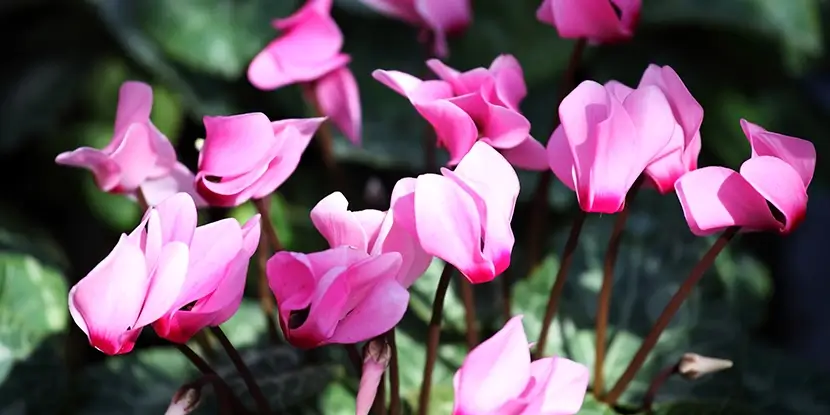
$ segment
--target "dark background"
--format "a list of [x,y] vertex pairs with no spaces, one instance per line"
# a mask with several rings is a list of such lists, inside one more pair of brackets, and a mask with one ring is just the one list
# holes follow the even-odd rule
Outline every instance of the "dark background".
[[[56,154],[84,145],[102,148],[111,137],[118,86],[126,79],[141,80],[154,86],[153,121],[176,145],[180,159],[195,169],[194,140],[204,135],[201,116],[261,111],[273,119],[310,116],[296,85],[267,93],[252,88],[244,77],[247,63],[277,33],[268,25],[272,18],[289,15],[297,6],[297,0],[0,0],[0,190],[0,413],[161,414],[176,388],[196,376],[185,360],[147,329],[136,352],[111,359],[92,349],[67,315],[66,290],[107,255],[121,232],[132,230],[141,216],[137,206],[123,197],[100,193],[88,172],[55,165]],[[702,166],[719,164],[737,169],[750,152],[737,120],[743,117],[770,130],[814,141],[819,157],[806,221],[788,238],[762,234],[744,235],[727,250],[661,339],[654,356],[623,398],[623,410],[636,407],[652,375],[688,351],[734,360],[733,369],[694,382],[672,379],[658,394],[658,410],[668,413],[830,414],[830,354],[830,305],[826,263],[830,226],[829,173],[823,162],[830,125],[830,61],[826,52],[828,6],[820,0],[643,0],[642,19],[632,43],[588,48],[578,74],[583,79],[616,79],[634,86],[648,64],[672,65],[704,108]],[[384,207],[396,179],[423,171],[421,142],[427,127],[407,101],[370,78],[373,68],[395,69],[421,76],[426,72],[424,48],[416,42],[417,30],[364,9],[356,0],[337,0],[333,15],[345,34],[345,47],[360,88],[364,119],[363,148],[355,148],[338,135],[335,148],[343,179],[338,189],[322,164],[319,146],[311,145],[295,175],[275,194],[273,218],[288,249],[305,252],[325,247],[308,220],[308,209],[329,192],[342,189],[354,208]],[[612,382],[620,374],[659,311],[711,240],[690,235],[675,197],[642,192],[634,204],[617,269],[607,372]],[[463,37],[451,41],[450,65],[461,70],[488,65],[500,53],[513,53],[522,64],[530,93],[522,106],[537,139],[545,143],[552,129],[559,83],[573,43],[534,19],[539,0],[473,0],[474,23]],[[351,414],[355,383],[337,349],[308,354],[263,344],[264,321],[252,298],[224,328],[250,360],[274,405],[293,413]],[[542,268],[530,274],[524,257],[529,201],[538,175],[520,171],[522,193],[514,222],[517,240],[511,272],[492,283],[477,286],[478,313],[484,333],[492,333],[503,324],[500,280],[510,278],[513,313],[524,313],[529,337],[535,339],[568,224],[576,208],[574,195],[556,182],[549,203],[548,257]],[[592,324],[602,260],[612,217],[590,217],[560,312],[547,350],[591,365],[593,358]],[[399,331],[404,401],[415,402],[424,358],[423,340],[439,264],[413,287],[411,308]],[[463,310],[453,290],[446,306],[444,343],[436,375],[434,413],[449,413],[452,397],[451,375],[463,357]],[[204,221],[230,214],[242,219],[254,213],[250,205],[229,211],[204,211]],[[611,413],[609,409],[588,401],[583,413]]]

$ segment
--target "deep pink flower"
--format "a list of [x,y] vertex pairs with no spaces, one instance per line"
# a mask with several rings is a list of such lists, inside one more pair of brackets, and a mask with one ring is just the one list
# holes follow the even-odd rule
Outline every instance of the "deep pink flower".
[[674,184],[687,221],[693,233],[700,236],[712,234],[731,226],[739,226],[748,231],[772,231],[787,234],[797,227],[805,216],[808,197],[806,192],[814,173],[816,158],[815,148],[809,141],[768,131],[759,126],[742,119],[741,126],[750,143],[752,150],[751,158],[743,163],[739,172],[723,167],[706,167],[687,173]]
[[517,316],[510,319],[500,331],[471,351],[454,377],[455,401],[452,415],[575,415],[582,406],[589,379],[588,369],[583,365],[561,357],[548,357],[531,362],[528,341],[521,322],[522,316]]
[[481,283],[491,281],[509,266],[514,240],[511,225],[515,204],[519,191],[518,177],[508,162],[490,146],[478,141],[453,171],[445,168],[441,169],[441,175],[426,174],[413,178],[402,179],[395,188],[402,192],[393,205],[395,221],[416,236],[425,251],[453,265],[473,283]]
[[634,29],[639,19],[641,0],[544,0],[542,4],[537,11],[537,19],[555,27],[561,37],[574,39],[585,38],[592,42],[599,43],[611,43],[630,39],[634,33]]
[[350,246],[340,246],[324,251],[308,254],[283,251],[278,252],[266,263],[269,285],[277,300],[281,327],[290,343],[300,348],[310,348],[333,343],[350,344],[366,340],[386,332],[399,322],[407,308],[409,296],[408,291],[395,279],[401,265],[401,255],[396,252],[372,255]]
[[[703,109],[687,89],[676,72],[668,66],[661,67],[653,64],[648,66],[642,77],[638,89],[647,86],[656,86],[662,91],[671,107],[676,124],[670,142],[646,168],[644,172],[660,193],[665,194],[674,190],[674,184],[678,178],[687,172],[696,169],[701,145],[700,128],[703,118]],[[623,100],[631,93],[632,89],[616,81],[610,81],[607,86],[619,100]]]
[[439,145],[447,149],[450,154],[449,166],[457,164],[478,140],[484,141],[501,152],[511,163],[520,168],[532,170],[543,170],[547,168],[544,147],[530,135],[530,123],[519,111],[519,104],[526,94],[526,88],[521,67],[516,59],[509,55],[502,55],[494,60],[489,69],[478,68],[462,73],[445,65],[438,60],[431,60],[426,63],[442,80],[424,81],[399,71],[375,70],[372,75],[379,81],[410,100],[415,108],[435,129]]
[[658,158],[669,143],[677,126],[671,107],[664,93],[657,86],[645,85],[629,93],[625,86],[613,81],[604,86],[592,81],[584,81],[560,103],[559,112],[561,124],[550,137],[547,147],[550,166],[556,176],[567,186],[576,192],[581,209],[588,212],[601,213],[614,213],[622,210],[627,192],[636,180],[651,163]]
[[[89,169],[93,174],[98,187],[105,192],[130,195],[134,197],[137,190],[141,189],[149,205],[154,205],[178,192],[187,192],[195,196],[193,185],[193,173],[185,166],[177,161],[175,151],[171,143],[150,121],[153,97],[152,87],[144,83],[135,81],[128,81],[120,85],[113,140],[101,150],[88,147],[82,147],[70,152],[61,153],[56,158],[56,163]],[[196,197],[197,203],[203,204],[200,198]]]
[[230,116],[204,117],[206,135],[199,159],[199,167],[196,176],[197,190],[213,206],[237,206],[252,198],[261,198],[270,194],[292,174],[298,165],[302,154],[324,118],[289,119],[272,122],[262,112]]
[[305,83],[310,87],[322,115],[329,117],[338,129],[355,144],[359,144],[361,140],[361,111],[358,88],[353,75],[346,65],[351,61],[348,55],[341,53],[344,36],[330,15],[333,0],[308,0],[305,5],[292,15],[286,18],[274,20],[273,24],[276,29],[282,32],[280,37],[270,43],[252,61],[248,69],[248,79],[256,87],[262,90],[271,90],[297,83]]
[[[244,279],[234,273],[242,262],[247,263],[258,241],[258,215],[248,222],[244,231],[234,219],[228,219],[196,228],[196,207],[191,197],[184,193],[177,193],[148,211],[139,226],[129,235],[122,235],[113,251],[69,291],[69,308],[74,321],[89,336],[90,344],[103,352],[111,355],[130,352],[142,328],[155,322],[162,328],[175,326],[175,330],[160,330],[159,334],[174,341],[184,342],[193,333],[208,325],[219,325],[234,313],[239,305],[237,294],[244,286]],[[190,311],[179,310],[195,301],[196,303]]]
[[[396,278],[400,284],[407,288],[426,271],[433,257],[426,253],[415,238],[401,225],[395,219],[393,209],[386,212],[371,209],[353,212],[348,210],[348,201],[342,193],[335,192],[320,201],[311,211],[311,219],[315,226],[333,248],[340,246],[349,246],[373,255],[396,251],[401,255],[402,263]],[[405,186],[396,186],[392,193],[391,205],[393,206],[406,190]]]
[[472,12],[469,0],[361,0],[361,2],[381,13],[390,17],[399,19],[412,25],[424,29],[433,41],[433,54],[442,59],[448,55],[447,35],[463,32],[469,26]]

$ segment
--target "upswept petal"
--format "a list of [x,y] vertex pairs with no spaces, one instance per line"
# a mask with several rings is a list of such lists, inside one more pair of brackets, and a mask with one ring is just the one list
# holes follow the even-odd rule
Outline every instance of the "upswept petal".
[[498,103],[503,105],[508,108],[518,112],[520,104],[527,94],[527,89],[524,78],[524,74],[520,64],[516,58],[512,55],[503,54],[498,56],[491,64],[489,69],[495,80],[495,90],[496,94],[499,99]]
[[153,100],[153,92],[151,87],[146,83],[135,81],[126,81],[119,87],[118,100],[115,121],[115,136],[123,133],[131,124],[138,123],[143,124],[149,121],[151,113]]
[[55,162],[64,165],[89,169],[93,174],[97,186],[106,192],[112,191],[119,185],[120,172],[120,168],[117,163],[113,160],[105,153],[97,149],[86,147],[82,147],[72,151],[61,153],[56,157]]
[[175,303],[179,295],[188,272],[189,253],[187,245],[181,242],[171,242],[163,246],[156,264],[156,269],[152,272],[143,307],[135,323],[135,327],[142,327],[150,324],[177,308]]
[[740,170],[741,176],[762,196],[773,206],[783,215],[783,221],[779,219],[780,224],[779,231],[785,234],[790,232],[803,221],[806,213],[807,197],[806,188],[797,170],[785,161],[779,158],[771,156],[758,156],[751,158],[743,163]]
[[545,147],[533,137],[529,136],[513,148],[500,149],[500,153],[513,165],[521,169],[539,171],[543,171],[549,169],[548,158]]
[[198,227],[195,231],[190,246],[190,252],[191,258],[186,281],[182,287],[180,296],[176,302],[177,309],[206,296],[212,292],[226,273],[226,268],[243,248],[243,241],[242,232],[239,224],[235,219],[227,218]]
[[630,37],[632,33],[629,28],[623,27],[609,0],[581,0],[577,2],[569,1],[545,0],[537,11],[537,20],[553,25],[557,30],[560,36],[564,38],[585,38],[597,42],[612,42]]
[[204,144],[201,151],[199,163],[199,173],[203,176],[219,176],[228,177],[242,175],[261,165],[274,157],[275,140],[270,120],[265,114],[257,112],[230,116],[205,116],[203,120],[206,132]]
[[576,414],[581,409],[589,381],[589,371],[587,367],[571,360],[559,357],[549,357],[532,362],[530,366],[531,370],[531,375],[536,381],[533,389],[527,393],[534,397],[523,413],[527,415],[542,414]]
[[554,174],[565,186],[574,191],[576,187],[575,181],[574,160],[569,143],[562,125],[560,125],[554,131],[549,139],[546,147],[548,164]]
[[189,245],[196,229],[198,220],[196,207],[192,198],[188,195],[184,193],[176,193],[158,204],[154,209],[158,212],[161,228],[161,243],[166,243],[176,241]]
[[317,130],[327,118],[319,117],[318,118],[296,119],[289,119],[272,122],[273,131],[276,141],[276,157],[270,161],[266,170],[250,188],[252,198],[262,198],[272,193],[287,180],[296,169],[304,152],[310,143]]
[[805,188],[809,186],[815,170],[816,152],[814,145],[809,141],[768,131],[759,126],[741,118],[741,126],[752,148],[752,157],[771,156],[781,159],[793,167],[802,179]]
[[361,109],[358,86],[352,72],[345,65],[320,77],[314,84],[314,93],[322,114],[328,116],[334,124],[353,144],[357,145],[361,144]]
[[208,204],[198,193],[194,185],[195,175],[186,166],[179,162],[177,162],[168,175],[155,179],[149,179],[143,183],[140,187],[149,206],[155,206],[169,197],[177,193],[182,192],[186,193],[194,200],[196,207],[203,207]]
[[311,220],[317,230],[327,241],[331,247],[346,245],[354,247],[368,252],[370,240],[361,223],[353,212],[348,210],[348,201],[341,192],[335,192],[320,200],[312,209],[310,213]]
[[123,138],[118,145],[109,156],[120,168],[119,186],[124,190],[129,191],[135,190],[143,182],[150,177],[152,167],[156,164],[157,156],[152,146],[151,141],[149,127],[145,124],[135,123],[129,125],[124,133]]

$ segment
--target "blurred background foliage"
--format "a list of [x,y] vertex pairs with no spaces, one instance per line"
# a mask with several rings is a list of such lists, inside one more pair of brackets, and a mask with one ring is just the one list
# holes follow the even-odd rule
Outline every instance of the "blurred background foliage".
[[[89,173],[54,165],[56,154],[83,145],[101,147],[110,139],[118,87],[127,78],[151,83],[155,93],[152,121],[176,144],[180,159],[194,169],[196,161],[195,139],[204,135],[201,116],[261,111],[273,119],[309,116],[297,86],[261,93],[248,84],[244,73],[251,58],[277,35],[269,21],[295,11],[299,0],[3,0],[0,4],[4,64],[0,68],[0,376],[0,414],[161,414],[177,388],[197,376],[186,360],[147,329],[134,353],[109,359],[91,348],[67,315],[67,290],[109,252],[121,232],[133,229],[141,213],[131,200],[98,192]],[[776,131],[813,140],[820,157],[811,195],[811,211],[801,230],[787,239],[764,235],[747,235],[725,252],[675,319],[617,409],[587,400],[582,414],[634,413],[652,376],[687,351],[734,360],[733,369],[692,382],[672,378],[660,392],[655,409],[660,414],[728,413],[830,414],[827,307],[826,236],[830,228],[826,190],[830,174],[822,160],[830,127],[830,61],[826,52],[828,6],[819,0],[644,0],[641,23],[632,43],[588,48],[578,77],[603,81],[614,78],[634,86],[648,63],[673,66],[705,109],[701,165],[720,164],[737,168],[750,152],[737,120],[743,117]],[[421,143],[427,127],[406,100],[370,78],[376,67],[425,74],[424,55],[413,28],[372,13],[355,0],[336,0],[333,15],[345,34],[345,49],[361,90],[365,132],[361,149],[336,136],[336,155],[344,173],[338,190],[322,165],[319,148],[311,145],[297,171],[273,198],[273,218],[288,249],[308,252],[325,246],[308,219],[308,210],[329,191],[342,190],[354,208],[385,208],[389,190],[398,178],[423,172]],[[642,192],[629,223],[617,269],[607,373],[610,382],[619,376],[655,317],[711,240],[691,236],[675,198]],[[533,17],[540,0],[474,0],[474,23],[464,36],[451,42],[450,65],[464,70],[487,65],[500,53],[514,54],[524,67],[529,94],[521,107],[533,124],[533,135],[544,143],[552,130],[558,85],[572,45]],[[302,353],[287,347],[265,346],[265,322],[254,299],[252,295],[225,328],[252,367],[275,408],[291,414],[353,414],[356,380],[339,348]],[[537,337],[546,299],[575,205],[575,197],[556,182],[549,201],[550,235],[544,264],[531,272],[524,261],[528,203],[538,175],[521,172],[522,194],[514,221],[517,239],[512,270],[494,282],[475,287],[482,333],[488,335],[504,324],[503,309],[523,314],[530,338]],[[562,354],[590,365],[593,358],[593,321],[602,260],[612,217],[590,217],[546,353]],[[423,339],[441,263],[436,263],[413,288],[410,310],[398,329],[404,403],[416,402],[424,355]],[[439,364],[435,374],[433,413],[450,413],[453,373],[463,359],[463,308],[455,291],[449,292]],[[228,214],[243,220],[254,213],[252,205],[229,210],[214,209],[203,213],[205,222]],[[243,387],[221,356],[214,362],[240,392]],[[513,287],[512,299],[501,294],[503,280]],[[212,414],[210,395],[202,410]]]

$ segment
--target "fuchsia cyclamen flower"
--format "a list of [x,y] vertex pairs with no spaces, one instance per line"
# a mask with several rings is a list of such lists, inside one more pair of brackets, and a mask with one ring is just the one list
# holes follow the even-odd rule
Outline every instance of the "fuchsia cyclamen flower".
[[667,97],[658,86],[645,84],[632,91],[620,83],[612,81],[604,86],[592,81],[583,82],[563,100],[559,108],[561,124],[550,137],[547,147],[550,166],[554,173],[566,186],[575,191],[582,211],[598,213],[616,213],[623,209],[627,192],[644,170],[657,160],[664,156],[664,151],[673,138],[678,125]]
[[69,310],[75,322],[89,338],[90,344],[107,354],[113,355],[130,352],[143,327],[152,324],[159,335],[175,342],[184,342],[203,327],[220,325],[234,314],[242,301],[247,264],[259,241],[259,215],[255,216],[242,227],[233,219],[226,219],[196,228],[196,207],[190,195],[179,192],[148,211],[139,226],[129,235],[123,235],[111,253],[69,291]]
[[445,168],[441,168],[441,174],[426,174],[400,180],[395,188],[401,192],[392,208],[397,222],[415,236],[425,251],[455,266],[471,283],[481,283],[491,281],[509,266],[511,253],[515,239],[511,227],[512,218],[519,191],[519,183],[517,175],[506,159],[485,142],[477,142],[453,171]]
[[641,0],[544,0],[542,4],[537,11],[537,19],[544,23],[554,26],[561,37],[574,39],[585,38],[592,42],[599,43],[611,43],[630,39],[634,33],[634,29],[639,19]]
[[397,71],[377,70],[373,72],[374,78],[409,99],[419,114],[429,122],[435,130],[438,144],[447,149],[450,155],[449,165],[456,165],[479,139],[500,151],[511,163],[520,168],[532,170],[547,170],[544,147],[530,135],[530,122],[519,112],[519,104],[526,94],[526,88],[521,67],[512,55],[501,55],[493,61],[489,69],[477,68],[463,73],[449,67],[437,60],[431,60],[426,63],[442,80],[423,81],[408,74]]
[[548,357],[531,362],[528,340],[522,325],[521,315],[510,319],[501,330],[471,351],[454,377],[455,401],[452,415],[573,415],[581,409],[589,379],[588,367],[560,357]]
[[[396,251],[401,255],[402,263],[396,278],[401,285],[408,288],[424,273],[431,263],[432,256],[426,253],[415,238],[402,226],[396,221],[393,209],[386,212],[371,209],[353,212],[348,210],[348,202],[341,192],[335,192],[320,201],[311,211],[311,217],[313,224],[329,243],[332,248],[340,246],[349,246],[373,255]],[[393,206],[406,190],[403,185],[396,185],[393,190],[390,205]]]
[[422,38],[427,38],[423,35],[431,35],[433,42],[433,54],[441,59],[448,55],[447,35],[463,32],[469,26],[472,12],[469,0],[361,0],[361,2],[383,14],[406,22],[412,25],[423,28],[427,32],[422,34]]
[[408,307],[409,292],[395,279],[401,266],[401,255],[395,251],[372,256],[362,250],[349,246],[340,246],[324,251],[307,254],[284,251],[277,252],[267,263],[269,285],[277,300],[280,324],[289,342],[297,347],[310,348],[333,343],[351,344],[369,339],[388,331],[398,323]]
[[200,153],[196,183],[197,191],[213,206],[237,206],[252,198],[261,198],[267,196],[288,179],[298,165],[302,154],[325,118],[289,119],[272,122],[262,112],[229,116],[203,117],[207,135]]
[[806,213],[807,189],[813,177],[816,159],[816,152],[813,144],[809,141],[768,131],[759,126],[742,119],[741,126],[751,146],[751,157],[741,165],[739,172],[723,167],[714,166],[702,168],[685,174],[675,184],[677,194],[683,208],[686,220],[695,235],[708,235],[732,226],[738,226],[747,231],[772,231],[784,234],[791,232],[803,219]]
[[[137,190],[141,189],[149,205],[154,205],[178,192],[187,192],[195,196],[193,185],[193,173],[185,166],[177,160],[175,150],[170,142],[153,124],[150,120],[153,98],[152,88],[145,83],[134,81],[127,81],[120,86],[115,123],[114,134],[111,142],[101,150],[83,146],[73,151],[59,154],[55,161],[59,164],[85,168],[91,171],[99,188],[106,192],[135,196]],[[196,200],[200,205],[204,202],[196,195]]]
[[308,0],[305,5],[289,17],[274,20],[273,24],[276,29],[282,32],[281,36],[269,44],[252,61],[248,69],[248,79],[256,87],[262,90],[271,90],[297,83],[304,83],[311,91],[322,115],[329,117],[338,129],[354,144],[359,144],[361,140],[361,111],[358,86],[352,73],[347,66],[351,58],[341,52],[344,36],[330,15],[333,0]]

